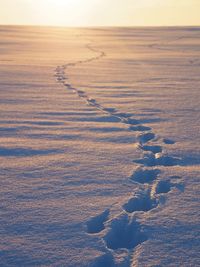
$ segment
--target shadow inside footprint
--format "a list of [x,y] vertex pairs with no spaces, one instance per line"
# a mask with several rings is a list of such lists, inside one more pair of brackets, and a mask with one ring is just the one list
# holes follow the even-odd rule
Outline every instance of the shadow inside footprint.
[[143,145],[145,146],[140,146],[141,149],[145,151],[149,151],[155,154],[158,153],[162,152],[162,147],[157,145],[153,146],[154,145],[149,146],[151,145]]
[[81,90],[77,90],[78,95],[81,97],[87,97],[86,93],[85,92]]
[[138,141],[139,139],[140,144],[144,144],[151,140],[153,140],[155,138],[155,134],[151,132],[146,133],[142,134],[138,137]]
[[103,255],[94,260],[94,262],[89,266],[92,267],[113,267],[115,266],[113,257],[111,253],[107,253]]
[[172,185],[182,192],[186,191],[185,190],[185,185],[183,184],[175,183]]
[[181,162],[179,158],[172,157],[167,155],[163,155],[162,153],[157,153],[155,154],[151,152],[144,154],[144,157],[140,159],[134,160],[133,162],[144,165],[149,167],[158,166],[175,166],[180,165]]
[[97,105],[97,103],[95,99],[90,98],[86,100],[88,101],[87,102],[90,104]]
[[140,125],[136,126],[130,126],[129,129],[131,131],[139,131],[137,132],[150,131],[151,129],[151,128],[146,126]]
[[116,250],[122,248],[128,249],[132,249],[143,242],[147,240],[147,239],[146,235],[142,232],[141,226],[134,218],[130,220],[127,214],[124,214],[119,217],[115,219],[111,222],[111,225],[110,230],[104,238],[108,248],[114,250]]
[[145,212],[150,210],[156,207],[157,205],[157,203],[155,199],[153,198],[151,198],[150,193],[149,191],[143,191],[145,192],[141,192],[129,200],[123,207],[126,212],[131,213],[137,211],[145,211]]
[[105,229],[104,223],[108,220],[109,214],[109,209],[106,210],[102,213],[92,218],[86,223],[87,227],[87,232],[91,234],[99,233],[100,232]]
[[136,182],[144,184],[145,183],[150,183],[154,181],[161,172],[159,169],[152,169],[154,170],[148,169],[138,168],[133,174],[131,178],[131,180],[136,181]]
[[174,141],[170,139],[164,138],[163,141],[165,144],[175,144],[175,141]]
[[124,123],[132,125],[136,125],[140,124],[138,120],[132,118],[128,118],[124,120]]
[[171,189],[172,183],[171,185],[170,181],[166,180],[167,181],[159,181],[156,186],[155,192],[158,194],[164,193],[168,193]]
[[156,160],[156,165],[167,166],[173,166],[180,165],[180,159],[178,158],[173,157],[166,155],[161,155],[157,157]]
[[116,109],[114,108],[103,108],[103,110],[109,113],[115,113],[116,111]]

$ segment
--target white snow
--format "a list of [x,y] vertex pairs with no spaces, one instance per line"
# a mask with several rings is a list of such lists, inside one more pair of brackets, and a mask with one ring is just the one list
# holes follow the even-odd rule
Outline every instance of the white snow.
[[173,28],[102,28],[78,29],[0,26],[0,57],[0,201],[1,214],[0,221],[0,266],[126,267],[200,266],[199,184],[200,156],[199,148],[200,102],[199,90],[200,84],[200,29],[191,27]]

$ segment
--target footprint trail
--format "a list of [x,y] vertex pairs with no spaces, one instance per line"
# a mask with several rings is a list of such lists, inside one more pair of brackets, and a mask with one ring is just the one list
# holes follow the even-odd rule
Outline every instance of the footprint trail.
[[[160,195],[169,193],[174,186],[182,191],[183,187],[178,182],[174,183],[173,180],[178,180],[177,176],[172,176],[165,180],[160,180],[159,176],[161,172],[160,166],[165,167],[176,166],[180,164],[180,159],[167,155],[163,153],[164,146],[176,144],[174,141],[168,138],[160,139],[153,129],[142,124],[140,120],[131,118],[132,115],[118,112],[115,108],[107,108],[97,102],[99,101],[88,96],[86,92],[75,87],[71,84],[67,72],[68,68],[103,59],[106,55],[104,51],[99,50],[92,45],[92,41],[85,47],[92,52],[95,56],[86,59],[73,62],[58,66],[55,71],[55,75],[57,82],[62,84],[66,89],[71,90],[88,105],[92,106],[108,116],[116,119],[115,121],[127,125],[127,131],[138,133],[136,146],[142,152],[143,156],[141,159],[135,159],[133,162],[138,165],[132,176],[127,179],[140,185],[140,190],[130,197],[128,201],[121,206],[121,213],[116,215],[114,218],[110,216],[110,210],[108,209],[97,215],[89,219],[86,223],[87,233],[91,235],[99,235],[105,245],[105,254],[95,260],[90,266],[99,267],[113,267],[117,266],[130,267],[134,257],[134,249],[139,245],[148,240],[148,236],[144,227],[137,218],[138,211],[140,214],[140,218],[157,207],[162,204],[160,201]],[[118,261],[120,252],[123,256],[124,260],[119,265]],[[114,256],[117,252],[117,257]]]

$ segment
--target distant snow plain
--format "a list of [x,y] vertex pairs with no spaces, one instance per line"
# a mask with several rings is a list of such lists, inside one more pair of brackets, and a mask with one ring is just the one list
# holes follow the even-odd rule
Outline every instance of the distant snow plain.
[[200,158],[199,146],[200,122],[200,28],[195,27],[169,28],[99,28],[79,29],[67,28],[0,26],[0,33],[0,168],[0,204],[1,208],[0,227],[0,266],[55,266],[78,267],[129,267],[200,266],[199,182]]

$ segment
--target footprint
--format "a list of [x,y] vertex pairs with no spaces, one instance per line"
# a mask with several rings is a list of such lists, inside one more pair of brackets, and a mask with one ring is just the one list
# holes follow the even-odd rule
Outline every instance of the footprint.
[[172,180],[177,180],[181,179],[181,176],[173,175],[175,176],[170,176],[169,179]]
[[77,90],[77,94],[81,97],[87,97],[85,92],[81,90]]
[[152,146],[148,145],[144,145],[146,146],[140,146],[141,149],[145,151],[149,151],[155,154],[163,152],[162,151],[162,147],[158,145],[153,145],[155,146],[151,145]]
[[156,207],[158,203],[157,203],[156,199],[152,198],[151,198],[149,189],[143,192],[140,192],[137,194],[132,198],[125,204],[123,206],[124,210],[129,213],[132,213],[136,211],[142,211],[146,212]]
[[112,253],[108,252],[99,257],[94,260],[89,266],[92,267],[112,267],[116,266],[114,262],[114,259]]
[[64,81],[63,77],[57,77],[56,81],[57,79],[57,82],[63,82]]
[[69,83],[68,83],[64,83],[64,86],[68,87],[70,90],[71,86]]
[[185,185],[181,183],[175,183],[172,185],[182,192],[184,192],[185,188]]
[[166,180],[161,180],[156,183],[153,187],[152,190],[152,194],[150,195],[154,196],[156,194],[165,194],[171,191],[172,187],[174,187],[181,191],[182,193],[184,190],[184,185],[179,183],[172,183],[171,184],[170,179]]
[[116,111],[116,109],[114,108],[103,108],[104,111],[110,113],[115,113]]
[[100,106],[95,99],[89,98],[87,100],[88,104],[93,106],[98,107]]
[[163,153],[159,153],[157,154],[156,155],[156,163],[157,165],[166,166],[175,166],[180,164],[180,159],[175,157],[173,157],[166,155],[161,154]]
[[173,140],[164,138],[163,141],[165,144],[175,144],[175,140],[174,142]]
[[61,77],[61,74],[60,73],[56,73],[55,72],[54,77],[59,78]]
[[126,124],[135,125],[136,125],[140,124],[138,120],[131,118],[127,118],[122,121]]
[[134,160],[134,162],[139,164],[151,167],[156,166],[176,166],[180,164],[180,159],[178,158],[173,157],[166,155],[161,154],[163,153],[158,153],[154,155],[151,151],[150,153],[147,153],[143,155],[145,156],[141,159]]
[[180,181],[181,177],[176,175],[172,176],[171,177],[170,175],[169,180],[174,182],[171,183],[173,187],[175,187],[182,192],[184,192],[185,188],[185,185],[181,182]]
[[129,130],[134,131],[142,132],[145,131],[150,131],[151,129],[151,128],[146,126],[140,125],[136,126],[131,126],[130,125]]
[[102,213],[92,218],[86,223],[87,227],[87,232],[90,234],[100,233],[101,231],[105,229],[104,223],[108,220],[109,214],[110,212],[108,208],[107,210],[106,210]]
[[151,166],[156,166],[156,160],[155,155],[151,152],[147,153],[145,153],[143,158],[134,160],[133,162],[146,166],[153,167]]
[[136,182],[141,183],[143,184],[148,183],[148,184],[154,181],[161,172],[159,169],[150,169],[138,168],[133,174],[131,178],[131,180],[135,181]]
[[158,181],[158,182],[155,186],[154,192],[157,194],[168,193],[171,189],[172,185],[169,180],[160,180],[162,181]]
[[114,250],[121,249],[133,249],[133,248],[147,240],[147,236],[143,233],[141,225],[134,219],[136,218],[129,219],[128,215],[127,214],[123,214],[111,221],[110,229],[104,238],[105,242],[106,242],[107,248]]
[[155,134],[151,132],[147,133],[139,135],[138,139],[140,143],[140,144],[144,144],[151,140],[153,140],[155,138]]
[[185,185],[179,181],[182,177],[178,176],[170,176],[169,178],[170,182],[171,180],[174,181],[170,184],[173,184],[171,185],[175,187],[182,192],[184,192],[185,188]]
[[129,118],[134,115],[130,113],[117,112],[116,115],[122,118]]
[[89,97],[88,102],[92,103],[96,103],[96,100],[91,98],[90,99]]

